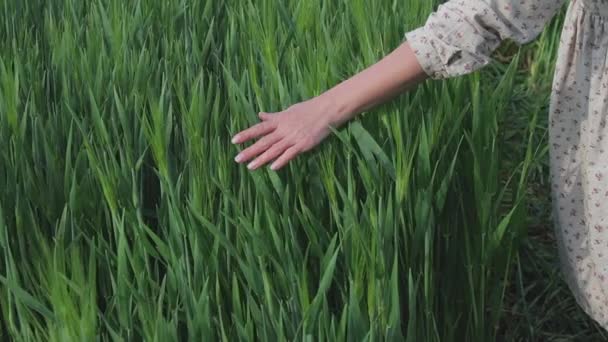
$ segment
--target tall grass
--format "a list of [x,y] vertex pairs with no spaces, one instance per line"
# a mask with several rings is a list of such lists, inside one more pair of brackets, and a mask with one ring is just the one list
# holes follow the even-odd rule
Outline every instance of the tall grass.
[[[437,2],[403,1],[281,1],[277,0],[75,1],[7,0],[0,7],[0,256],[0,335],[1,339],[58,341],[79,340],[224,341],[243,340],[320,340],[489,341],[502,334],[504,295],[518,241],[525,236],[527,175],[541,152],[530,146],[516,163],[504,166],[501,127],[517,95],[521,50],[490,79],[491,70],[441,82],[430,81],[334,131],[322,145],[277,172],[264,168],[251,172],[232,160],[240,148],[229,143],[231,135],[257,122],[257,111],[276,111],[316,95],[381,58],[402,41],[403,33],[422,24]],[[551,51],[531,63],[534,72],[524,80],[545,85],[550,82]],[[535,134],[537,116],[545,114],[539,103],[522,135],[528,142]],[[556,33],[543,35],[539,42],[544,47],[555,42]]]

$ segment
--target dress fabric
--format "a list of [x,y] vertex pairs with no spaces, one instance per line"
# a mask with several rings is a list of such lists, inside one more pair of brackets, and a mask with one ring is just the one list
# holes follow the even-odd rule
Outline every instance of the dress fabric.
[[[573,0],[568,3],[564,25],[561,32],[549,108],[549,140],[552,212],[561,272],[576,300],[586,313],[604,329],[608,331],[608,128],[606,124],[608,117],[608,0]],[[561,0],[451,0],[439,6],[428,18],[424,25],[405,34],[405,38],[409,43],[426,74],[434,80],[467,74],[491,63],[491,54],[506,38],[521,44],[533,41],[566,2]]]

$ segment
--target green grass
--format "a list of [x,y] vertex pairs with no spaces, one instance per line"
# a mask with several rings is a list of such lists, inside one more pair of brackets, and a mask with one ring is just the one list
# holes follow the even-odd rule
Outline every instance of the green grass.
[[257,111],[277,111],[316,95],[378,60],[402,42],[404,33],[422,24],[438,2],[377,0],[321,1],[272,0],[80,1],[7,0],[0,5],[0,262],[0,339],[54,341],[82,340],[213,341],[255,340],[456,341],[594,339],[602,332],[578,307],[557,272],[550,216],[546,134],[548,99],[563,10],[535,42],[519,48],[507,42],[496,52],[507,60],[464,77],[426,83],[392,101],[362,115],[330,135],[321,145],[275,172],[266,167],[252,172],[232,160],[243,147],[230,144],[231,136],[258,121]]

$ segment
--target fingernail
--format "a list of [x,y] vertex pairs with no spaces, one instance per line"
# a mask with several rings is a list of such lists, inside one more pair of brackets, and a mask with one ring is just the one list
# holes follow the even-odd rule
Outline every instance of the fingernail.
[[232,143],[236,143],[238,140],[239,136],[237,135],[233,137],[231,141]]
[[247,167],[249,169],[251,169],[256,166],[255,162],[252,162],[248,164]]
[[243,156],[240,154],[238,154],[235,158],[234,160],[237,162],[240,162],[242,160]]
[[271,164],[270,168],[271,170],[275,170],[276,168],[276,163],[272,163],[274,164]]

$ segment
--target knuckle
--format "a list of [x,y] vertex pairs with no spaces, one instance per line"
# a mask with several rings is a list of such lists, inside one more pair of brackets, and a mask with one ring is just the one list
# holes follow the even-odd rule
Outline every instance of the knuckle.
[[278,140],[281,137],[279,137],[275,134],[270,134],[266,136],[265,136],[262,144],[260,145],[263,145],[265,149],[266,148],[273,146]]
[[251,148],[248,148],[244,150],[239,154],[242,155],[242,159],[246,160],[251,158],[251,152],[252,154]]
[[269,137],[258,141],[257,146],[255,146],[256,151],[259,152],[271,150],[273,142]]
[[296,147],[292,147],[294,148],[290,148],[285,154],[285,158],[291,159],[292,158],[298,153],[298,148]]
[[277,127],[273,132],[274,135],[278,137],[283,138],[286,136],[284,129]]
[[263,122],[264,128],[267,129],[276,127],[276,121],[272,120],[268,120]]
[[286,159],[288,160],[292,160],[299,154],[299,150],[297,149],[292,150],[287,156],[286,154]]
[[304,142],[303,138],[298,136],[291,136],[290,139],[292,146],[292,147],[296,147],[302,145]]
[[260,134],[264,131],[266,126],[266,122],[261,122],[256,125],[254,129],[255,130],[255,134]]
[[303,139],[303,144],[304,146],[307,150],[311,148],[314,143],[312,138],[311,137],[307,137]]
[[266,142],[260,141],[253,146],[252,147],[252,152],[256,154],[258,154],[262,152],[266,149],[267,149],[267,144],[264,143]]
[[243,141],[249,139],[250,131],[250,129],[245,129],[238,133],[238,137],[239,136],[241,141]]
[[272,155],[276,155],[277,154],[281,151],[282,147],[281,148],[280,144],[275,144],[268,150],[268,154]]
[[256,124],[256,126],[252,128],[252,134],[259,135],[263,133],[267,128],[267,123],[268,122],[264,121],[263,122]]

